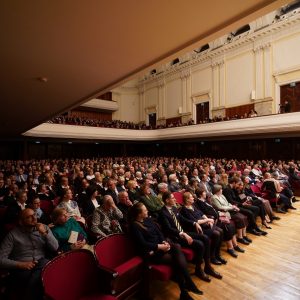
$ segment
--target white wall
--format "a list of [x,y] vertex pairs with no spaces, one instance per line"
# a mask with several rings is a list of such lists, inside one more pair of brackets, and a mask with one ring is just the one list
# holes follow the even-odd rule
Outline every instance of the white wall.
[[166,105],[165,118],[170,118],[179,116],[178,115],[178,110],[181,105],[182,107],[182,92],[181,79],[179,78],[180,79],[175,79],[170,81],[166,83],[166,99],[165,101]]
[[212,69],[209,65],[209,67],[202,69],[194,68],[196,69],[192,70],[192,94],[196,94],[201,92],[211,90],[212,88]]
[[[145,121],[149,112],[156,112],[159,120],[181,116],[186,119],[193,117],[193,103],[202,97],[210,101],[211,116],[215,114],[224,114],[225,108],[254,103],[259,110],[261,114],[275,113],[277,109],[280,95],[279,90],[280,84],[300,80],[300,14],[268,26],[243,36],[230,43],[207,52],[198,54],[192,53],[187,63],[173,66],[166,64],[162,73],[150,76],[139,83],[140,110],[139,115],[140,121]],[[131,106],[122,104],[120,116],[129,120],[138,120],[137,104]],[[255,94],[255,100],[250,95],[253,90]],[[121,100],[127,102],[127,96]],[[135,103],[137,98],[133,98]]]
[[225,76],[226,80],[225,89],[226,93],[225,100],[225,106],[227,107],[241,105],[250,103],[250,95],[252,90],[254,90],[254,58],[253,52],[249,51],[240,55],[234,56],[226,60],[226,64],[225,66],[226,70],[226,74]]

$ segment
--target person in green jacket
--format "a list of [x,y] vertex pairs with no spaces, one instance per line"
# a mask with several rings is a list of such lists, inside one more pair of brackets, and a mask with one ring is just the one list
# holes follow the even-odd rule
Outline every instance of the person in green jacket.
[[64,252],[69,250],[85,248],[85,245],[87,245],[87,234],[79,224],[74,218],[68,216],[66,209],[62,208],[55,208],[52,214],[52,218],[54,225],[51,229],[55,237],[58,241],[60,250]]

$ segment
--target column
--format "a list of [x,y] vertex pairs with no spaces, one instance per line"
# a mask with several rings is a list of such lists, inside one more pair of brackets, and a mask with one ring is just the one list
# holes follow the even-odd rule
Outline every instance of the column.
[[263,49],[264,69],[264,98],[267,98],[272,97],[272,82],[271,57],[271,43],[269,42],[264,45]]
[[217,63],[215,62],[213,63],[212,64],[212,74],[213,78],[212,87],[213,85],[212,92],[212,109],[220,106],[220,102],[219,87],[220,86],[219,79],[219,67]]
[[254,47],[255,63],[255,91],[256,95],[255,98],[258,99],[263,99],[264,97],[264,80],[263,71],[263,49],[261,45]]
[[165,105],[164,106],[165,98],[165,84],[164,80],[160,80],[158,84],[158,105],[157,118],[160,119],[164,118],[165,117],[165,113],[164,109]]
[[218,61],[219,71],[219,106],[221,107],[225,107],[225,97],[226,99],[225,91],[226,93],[225,86],[225,66],[223,58],[222,60]]

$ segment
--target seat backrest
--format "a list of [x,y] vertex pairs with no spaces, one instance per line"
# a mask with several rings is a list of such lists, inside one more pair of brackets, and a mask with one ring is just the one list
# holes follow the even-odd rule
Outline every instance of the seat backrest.
[[51,215],[52,212],[54,208],[54,206],[52,202],[53,201],[44,200],[40,200],[40,207],[45,214],[50,215]]
[[81,249],[79,250],[69,251],[55,258],[45,266],[42,272],[42,280],[45,292],[45,295],[54,300],[70,300],[79,299],[82,297],[95,291],[97,286],[97,267],[95,259],[92,253],[87,250]]
[[0,220],[3,220],[3,218],[7,209],[7,206],[1,206],[0,209]]
[[112,269],[120,265],[136,255],[136,250],[130,238],[126,235],[122,233],[116,233],[118,234],[113,234],[103,238],[97,241],[95,245],[95,254],[99,265]]
[[253,193],[255,193],[257,195],[261,195],[262,192],[261,191],[260,187],[256,185],[251,185],[250,187]]
[[183,205],[183,194],[180,192],[173,192],[173,194],[175,198],[177,203],[181,205]]

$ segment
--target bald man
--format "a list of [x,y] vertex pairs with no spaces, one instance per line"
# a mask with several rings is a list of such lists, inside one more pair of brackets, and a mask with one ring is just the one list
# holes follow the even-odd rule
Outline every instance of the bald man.
[[10,282],[10,286],[15,289],[19,287],[25,291],[24,295],[24,299],[42,299],[43,295],[41,279],[41,273],[42,269],[48,261],[46,258],[46,251],[50,251],[55,252],[58,248],[58,243],[48,226],[37,222],[35,213],[31,208],[26,208],[20,212],[19,225],[9,232],[0,245],[0,268],[4,268],[9,270],[11,275]]

